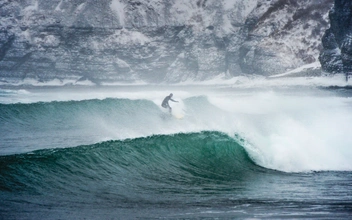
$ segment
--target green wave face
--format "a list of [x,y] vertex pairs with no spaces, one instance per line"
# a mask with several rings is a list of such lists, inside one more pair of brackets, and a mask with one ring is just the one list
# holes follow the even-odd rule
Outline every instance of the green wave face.
[[169,135],[157,135],[144,138],[130,139],[122,141],[110,141],[97,144],[70,148],[51,150],[41,150],[26,154],[2,156],[0,160],[1,189],[7,191],[20,191],[24,190],[39,194],[69,192],[80,194],[90,191],[94,188],[108,189],[114,191],[117,195],[129,197],[136,192],[149,193],[164,191],[176,191],[183,194],[190,191],[207,192],[207,187],[215,186],[214,190],[241,188],[251,177],[263,170],[252,162],[243,148],[233,139],[223,133],[215,132],[196,133]]
[[0,154],[22,153],[40,149],[72,147],[87,144],[92,144],[108,140],[126,139],[124,138],[152,135],[154,130],[146,134],[138,128],[149,127],[157,122],[162,125],[159,108],[152,102],[145,100],[108,99],[102,100],[69,101],[65,102],[44,102],[25,104],[20,103],[16,104],[0,104],[0,124],[5,125],[0,127],[0,141],[4,143],[1,150]]

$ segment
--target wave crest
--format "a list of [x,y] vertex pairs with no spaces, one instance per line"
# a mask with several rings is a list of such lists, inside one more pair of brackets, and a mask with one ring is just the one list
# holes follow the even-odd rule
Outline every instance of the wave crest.
[[125,190],[165,190],[173,188],[185,187],[198,188],[211,183],[223,184],[227,186],[243,181],[263,169],[255,165],[250,159],[243,147],[226,134],[215,132],[202,132],[198,133],[167,135],[158,135],[121,141],[109,141],[91,145],[81,146],[73,148],[40,150],[25,154],[2,156],[0,160],[1,188],[11,190],[31,189],[37,193],[43,193],[47,190],[55,189],[61,191],[83,192],[94,186],[99,182],[117,188],[120,194]]

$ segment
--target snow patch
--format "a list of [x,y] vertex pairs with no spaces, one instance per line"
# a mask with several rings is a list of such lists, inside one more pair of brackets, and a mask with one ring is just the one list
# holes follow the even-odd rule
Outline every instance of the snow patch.
[[53,35],[48,35],[43,38],[37,37],[34,39],[34,42],[39,45],[47,47],[57,47],[60,43],[60,42],[59,38]]
[[130,65],[126,62],[125,61],[118,58],[116,58],[116,64],[121,68],[130,68]]
[[120,0],[112,0],[110,4],[110,9],[114,12],[115,12],[119,20],[121,26],[125,26],[125,14],[124,10],[125,6]]
[[85,2],[81,4],[80,4],[76,9],[74,13],[75,15],[76,13],[76,15],[81,13],[83,10],[86,4]]
[[26,11],[24,12],[29,11],[37,11],[38,9],[38,1],[36,0],[35,2],[34,0],[34,4],[26,7],[23,11]]
[[59,11],[63,12],[64,10],[61,9],[61,7],[63,0],[61,0],[57,6],[56,5],[55,11]]
[[310,64],[304,65],[302,66],[293,70],[280,74],[269,76],[271,78],[286,76],[288,76],[295,73],[301,72],[307,70],[317,69],[321,67],[320,63],[319,62],[315,62]]
[[138,44],[143,45],[150,42],[150,40],[148,37],[141,33],[136,31],[131,31],[124,29],[120,30],[117,30],[114,35],[110,36],[108,39],[109,42],[110,40],[113,44],[114,43],[125,45],[134,45]]
[[197,8],[195,4],[190,1],[177,1],[171,6],[170,11],[171,15],[172,15],[170,19],[172,19],[173,23],[176,25],[182,25],[186,24],[188,20],[190,20],[194,13]]
[[19,35],[25,39],[27,41],[31,43],[32,41],[31,35],[29,29],[28,29],[24,31],[19,33]]

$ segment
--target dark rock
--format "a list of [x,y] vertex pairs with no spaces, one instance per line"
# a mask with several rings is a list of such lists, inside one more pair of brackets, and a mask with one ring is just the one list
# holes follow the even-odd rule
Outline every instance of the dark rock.
[[343,72],[348,73],[352,72],[352,6],[352,1],[348,0],[335,0],[334,6],[331,10],[329,15],[330,23],[330,28],[326,31],[322,40],[323,45],[323,49],[319,57],[320,62],[324,71],[331,73],[341,73]]

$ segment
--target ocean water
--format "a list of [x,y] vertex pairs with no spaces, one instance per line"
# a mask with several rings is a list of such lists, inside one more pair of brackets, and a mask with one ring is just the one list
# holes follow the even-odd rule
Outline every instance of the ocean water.
[[[14,87],[0,89],[0,219],[299,219],[350,219],[352,215],[352,93],[348,88],[286,87],[274,88],[240,89],[228,86],[145,86],[77,87]],[[172,91],[178,103],[170,103],[175,114],[183,115],[182,120],[172,116],[160,107],[161,100]]]

